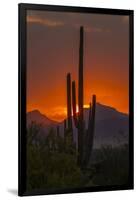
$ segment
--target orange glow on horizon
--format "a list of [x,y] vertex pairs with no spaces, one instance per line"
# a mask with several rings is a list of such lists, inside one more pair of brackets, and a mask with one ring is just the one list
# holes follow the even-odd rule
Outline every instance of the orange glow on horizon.
[[[127,80],[121,81],[121,78],[116,80],[112,73],[110,75],[111,79],[107,79],[106,74],[100,73],[102,74],[98,74],[98,72],[94,72],[95,76],[89,76],[88,72],[87,71],[84,75],[86,78],[84,82],[84,108],[89,108],[89,102],[92,101],[92,95],[96,93],[97,101],[97,102],[114,108],[121,112],[129,114],[129,110],[128,87]],[[58,80],[62,82],[58,85],[57,84],[52,87],[50,84],[50,88],[47,92],[43,93],[44,89],[42,88],[44,87],[36,88],[35,87],[34,94],[36,96],[30,97],[27,96],[27,111],[38,109],[41,113],[45,115],[51,119],[59,122],[65,119],[67,115],[66,101],[66,89],[64,85],[65,80],[65,75],[63,75],[64,78]],[[78,114],[78,105],[76,105],[76,111]],[[96,73],[98,78],[97,80],[96,75]],[[77,83],[76,85],[76,90],[77,88]],[[52,98],[55,96],[57,98]],[[120,76],[122,77],[122,73]],[[39,94],[38,96],[36,95]]]
[[[27,110],[27,112],[29,112],[37,109],[38,110],[42,113],[40,114],[43,114],[52,120],[54,120],[58,122],[60,122],[64,120],[65,118],[66,120],[67,114],[67,108],[65,107],[55,107],[54,109],[48,110],[42,109],[39,107],[28,107]],[[116,108],[117,111],[128,114],[128,111],[123,109],[123,110],[118,109]],[[108,104],[110,105],[103,103],[101,103],[101,104],[115,108],[113,105],[114,104]],[[84,108],[89,108],[89,105],[88,104],[84,104]],[[78,110],[78,105],[76,105],[76,113],[80,112]],[[73,117],[73,113],[72,111],[72,115]]]
[[[56,121],[60,122],[67,117],[67,100],[66,77],[67,73],[71,73],[71,80],[76,82],[76,101],[78,104],[78,81],[79,53],[79,25],[84,26],[84,39],[83,76],[83,84],[84,108],[89,108],[89,103],[92,102],[92,95],[95,94],[97,101],[101,104],[112,107],[121,112],[129,114],[129,25],[127,17],[122,18],[122,16],[104,15],[93,14],[93,21],[89,19],[92,15],[86,14],[74,13],[71,17],[66,13],[60,13],[44,12],[41,16],[41,12],[33,11],[27,13],[27,67],[26,65],[27,73],[27,112],[36,109],[49,118]],[[76,112],[79,113],[78,105],[76,105]]]

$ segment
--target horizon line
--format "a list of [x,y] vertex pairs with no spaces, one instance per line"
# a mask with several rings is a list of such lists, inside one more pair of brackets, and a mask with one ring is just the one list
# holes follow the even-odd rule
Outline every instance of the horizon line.
[[[35,108],[27,111],[26,110],[26,114],[31,113],[29,112],[37,111],[42,115],[43,115],[49,119],[56,122],[61,122],[65,119],[67,119],[67,115],[65,113],[64,116],[66,115],[66,117],[64,119],[60,120],[54,119],[54,116],[56,116],[56,114],[51,117],[49,117],[51,116],[44,112],[41,112],[41,110],[37,108]],[[105,107],[108,107],[116,111],[117,112],[121,113],[122,114],[129,115],[129,112],[123,112],[114,107],[107,104],[103,104],[99,102],[95,103]],[[90,108],[86,105],[88,104],[83,105],[86,106],[82,108],[86,109],[88,109]],[[73,115],[72,116],[73,118]]]

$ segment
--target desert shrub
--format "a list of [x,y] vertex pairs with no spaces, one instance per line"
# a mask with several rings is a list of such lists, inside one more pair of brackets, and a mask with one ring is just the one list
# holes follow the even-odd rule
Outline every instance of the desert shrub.
[[56,132],[53,128],[49,130],[49,133],[46,138],[41,137],[41,125],[33,123],[28,127],[27,142],[27,190],[42,189],[57,189],[66,188],[94,186],[107,185],[122,185],[128,183],[129,157],[129,153],[128,144],[124,144],[117,146],[113,147],[109,145],[105,145],[98,149],[95,149],[92,153],[91,164],[88,169],[80,170],[77,164],[77,155],[75,145],[70,143],[71,139],[70,140],[69,136],[65,143],[63,138],[59,136],[57,138]]
[[98,160],[101,159],[95,165],[96,171],[95,175],[92,180],[95,185],[119,185],[126,184],[128,183],[129,163],[129,156],[128,145],[126,144],[115,147],[109,146],[103,146],[99,151],[98,149],[97,156]]
[[67,153],[70,151],[67,147],[67,152],[63,151],[64,147],[63,140],[61,137],[57,137],[53,128],[50,130],[48,135],[45,139],[38,137],[40,130],[41,132],[41,127],[38,125],[33,123],[28,129],[27,141],[27,189],[29,190],[40,189],[57,189],[62,188],[75,187],[80,186],[81,182],[81,172],[78,166],[77,165],[76,158],[76,154],[71,152],[75,152],[76,151],[72,151],[72,145],[70,148],[71,153]]

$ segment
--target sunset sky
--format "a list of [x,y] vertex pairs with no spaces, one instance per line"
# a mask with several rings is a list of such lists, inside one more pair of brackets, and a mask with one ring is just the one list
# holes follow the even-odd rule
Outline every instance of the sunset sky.
[[27,111],[37,109],[48,117],[55,120],[60,121],[66,117],[66,75],[69,71],[71,74],[72,80],[76,79],[76,88],[78,81],[78,68],[79,34],[80,25],[84,27],[84,102],[85,108],[90,103],[92,94],[96,94],[97,98],[97,102],[111,106],[124,113],[128,113],[128,90],[129,80],[128,76],[129,64],[129,20],[128,16],[109,15],[99,14],[87,14],[58,12],[36,11],[27,11]]

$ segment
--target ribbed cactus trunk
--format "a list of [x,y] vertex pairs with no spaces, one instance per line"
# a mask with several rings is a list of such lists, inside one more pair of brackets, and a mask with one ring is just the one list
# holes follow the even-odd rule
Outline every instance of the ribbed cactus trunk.
[[71,102],[71,76],[69,72],[67,75],[67,116],[68,126],[68,130],[71,131],[72,129],[72,117]]
[[83,27],[80,27],[80,37],[79,54],[79,72],[78,89],[78,99],[79,115],[79,123],[78,127],[79,125],[78,132],[78,164],[81,165],[82,160],[83,144],[83,135],[84,133],[83,124],[84,126],[83,121],[83,100],[84,102],[83,97],[83,44],[84,40],[83,35]]

